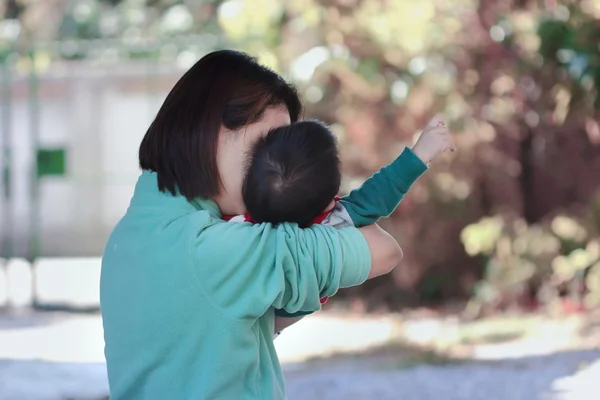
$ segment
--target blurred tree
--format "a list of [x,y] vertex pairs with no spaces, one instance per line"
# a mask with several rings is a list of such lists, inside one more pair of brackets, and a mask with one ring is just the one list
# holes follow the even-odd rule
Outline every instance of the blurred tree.
[[[266,60],[278,60],[277,67],[298,83],[306,98],[310,114],[335,124],[343,147],[348,189],[396,155],[434,112],[442,112],[449,118],[461,151],[450,163],[439,163],[413,191],[386,227],[397,235],[405,250],[405,264],[394,273],[394,283],[371,293],[377,298],[394,297],[398,287],[417,289],[421,299],[446,297],[470,290],[483,273],[481,259],[471,259],[463,250],[458,234],[467,223],[485,215],[518,216],[531,225],[542,221],[563,210],[579,216],[600,185],[600,132],[598,128],[599,21],[600,1],[462,1],[458,2],[426,1],[304,1],[287,4],[280,19],[273,17],[271,27],[262,25],[259,37],[280,33],[279,44],[260,42],[244,34],[246,25],[263,11],[237,0],[225,3],[237,11],[221,21],[225,33]],[[548,256],[534,264],[542,272],[547,266]],[[541,279],[537,279],[529,294],[538,292]],[[520,269],[505,276],[514,280]],[[370,286],[354,289],[358,293]]]
[[20,2],[16,0],[6,0],[2,8],[3,14],[3,19],[17,19],[22,11],[25,9],[25,5]]
[[[546,227],[558,213],[574,218],[583,217],[600,185],[600,94],[600,0],[419,0],[120,0],[7,1],[4,11],[5,18],[18,19],[29,38],[84,39],[109,39],[129,49],[125,57],[193,58],[221,45],[244,49],[297,83],[307,103],[307,114],[331,123],[341,142],[345,172],[344,190],[350,190],[381,165],[392,160],[436,112],[442,112],[448,119],[459,149],[456,155],[436,163],[384,226],[397,237],[405,251],[405,260],[390,278],[383,278],[345,293],[366,296],[370,304],[431,300],[466,295],[486,281],[497,288],[514,286],[509,282],[529,282],[528,293],[538,294],[550,270],[548,253],[519,264],[530,267],[504,270],[489,260],[522,260],[518,254],[505,255],[496,244],[484,254],[465,251],[460,236],[466,226],[488,216],[505,228],[501,234],[515,241],[514,220],[531,227],[520,231],[529,247],[546,236]],[[97,53],[84,45],[75,53],[67,46],[61,57],[92,57]],[[171,45],[183,36],[193,38],[175,52]],[[563,246],[553,256],[569,256]],[[587,244],[579,242],[571,252]]]

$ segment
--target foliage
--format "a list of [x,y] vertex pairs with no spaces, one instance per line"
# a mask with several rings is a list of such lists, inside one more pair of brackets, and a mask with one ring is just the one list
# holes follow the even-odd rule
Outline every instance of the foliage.
[[[599,121],[600,51],[600,0],[563,0],[535,2],[531,0],[387,0],[253,0],[135,0],[9,1],[0,28],[0,46],[25,46],[29,41],[49,38],[60,40],[60,50],[45,57],[52,60],[86,57],[104,59],[115,53],[122,58],[154,58],[186,64],[215,47],[226,46],[244,49],[295,82],[306,100],[308,115],[331,123],[340,140],[345,170],[344,190],[349,190],[400,152],[435,112],[446,114],[460,151],[453,157],[437,162],[413,188],[394,215],[382,223],[402,244],[406,258],[390,279],[381,279],[346,294],[365,296],[374,303],[438,299],[475,293],[477,298],[514,303],[529,284],[540,297],[548,285],[558,291],[571,279],[572,264],[581,265],[578,256],[597,240],[587,228],[581,237],[566,239],[557,230],[592,219],[600,220],[600,211],[592,218],[584,214],[600,186],[600,130]],[[584,269],[588,299],[592,303],[600,279],[597,265]]]
[[[500,217],[486,218],[465,227],[461,233],[461,239],[468,254],[472,256],[483,256],[486,265],[483,279],[475,286],[472,310],[480,311],[484,307],[496,308],[516,305],[531,288],[538,301],[545,306],[555,306],[561,296],[569,297],[591,309],[600,305],[600,225],[594,224],[593,220],[580,220],[564,215],[558,215],[550,220],[541,224],[528,225],[521,219],[510,220]],[[592,209],[592,213],[599,211],[596,204]]]

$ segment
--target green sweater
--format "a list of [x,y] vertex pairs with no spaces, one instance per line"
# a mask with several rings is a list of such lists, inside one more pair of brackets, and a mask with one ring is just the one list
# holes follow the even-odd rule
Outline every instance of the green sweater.
[[397,207],[416,179],[426,171],[427,167],[409,148],[405,148],[398,158],[365,181],[362,186],[352,191],[340,200],[352,219],[355,226],[360,227],[375,223],[384,217],[388,217]]
[[[251,399],[285,399],[282,371],[273,345],[274,317],[273,307],[290,313],[320,309],[320,295],[333,295],[339,288],[357,285],[365,280],[370,270],[370,251],[362,234],[355,228],[336,229],[319,225],[303,230],[292,224],[231,224],[223,221],[216,203],[208,200],[189,202],[183,197],[163,193],[158,190],[156,174],[144,170],[139,179],[129,208],[110,236],[103,255],[100,293],[108,374],[112,400],[210,399],[214,400]],[[402,180],[407,184],[411,183],[407,174]]]

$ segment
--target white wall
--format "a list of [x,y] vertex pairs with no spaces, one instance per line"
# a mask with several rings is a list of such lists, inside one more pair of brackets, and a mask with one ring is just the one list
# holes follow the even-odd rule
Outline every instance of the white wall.
[[[121,66],[110,68],[79,64],[69,66],[68,73],[51,71],[42,78],[40,88],[40,146],[45,147],[65,147],[67,151],[67,175],[60,177],[44,177],[40,186],[39,230],[42,244],[42,256],[89,256],[100,255],[109,232],[127,208],[133,188],[139,174],[137,155],[139,143],[162,101],[182,72],[171,65],[156,70],[161,76],[153,80],[143,73],[150,70],[139,65]],[[12,120],[12,197],[10,206],[0,200],[2,208],[9,206],[11,221],[5,221],[0,212],[0,233],[10,235],[14,242],[13,256],[27,256],[32,219],[36,214],[30,200],[33,157],[27,84],[27,79],[23,77],[13,81]]]

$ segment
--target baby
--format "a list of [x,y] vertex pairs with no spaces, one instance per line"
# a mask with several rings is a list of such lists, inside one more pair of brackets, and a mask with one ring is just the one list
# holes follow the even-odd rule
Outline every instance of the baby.
[[293,222],[304,228],[316,223],[321,223],[337,227],[354,226],[352,219],[343,206],[338,202],[342,199],[336,197],[341,183],[340,161],[335,136],[324,124],[318,121],[301,121],[272,130],[265,136],[257,141],[250,152],[242,192],[244,201],[248,211],[245,215],[232,218],[232,222],[251,222],[255,223],[268,222],[272,223]]
[[[254,145],[250,152],[242,192],[247,211],[245,215],[229,218],[231,222],[271,223],[294,222],[303,228],[318,223],[340,228],[348,226],[366,226],[377,222],[380,218],[389,216],[396,208],[415,180],[427,170],[427,164],[445,150],[454,149],[444,122],[439,118],[434,118],[424,131],[412,150],[406,148],[398,158],[365,181],[362,186],[344,197],[337,197],[341,182],[340,160],[335,136],[327,126],[318,121],[310,120],[298,122],[271,130]],[[308,314],[312,311],[292,314],[276,309],[275,314],[281,317],[295,317]],[[328,299],[322,298],[321,305]]]

